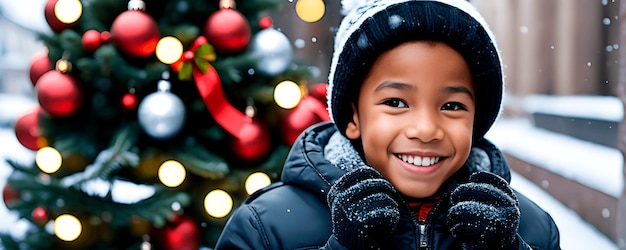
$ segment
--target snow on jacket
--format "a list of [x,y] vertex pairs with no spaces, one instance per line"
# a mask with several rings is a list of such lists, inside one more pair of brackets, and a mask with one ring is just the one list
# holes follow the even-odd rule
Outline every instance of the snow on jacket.
[[[322,123],[310,128],[301,135],[293,146],[285,164],[280,181],[256,192],[246,199],[242,205],[236,209],[226,225],[216,245],[216,249],[316,249],[320,248],[343,249],[332,236],[332,225],[329,205],[327,204],[326,195],[333,183],[350,169],[363,164],[362,160],[350,145],[348,140],[340,135],[333,123]],[[401,206],[401,216],[399,224],[391,239],[395,249],[457,249],[461,246],[451,235],[445,223],[446,214],[450,205],[446,198],[447,194],[462,181],[467,179],[471,172],[488,170],[510,181],[510,172],[501,152],[492,144],[483,139],[480,145],[475,145],[466,164],[442,186],[442,198],[431,211],[425,223],[418,223],[415,213],[409,209],[408,205]],[[518,236],[520,240],[520,249],[559,249],[559,232],[551,217],[534,203],[517,191],[521,215]]]

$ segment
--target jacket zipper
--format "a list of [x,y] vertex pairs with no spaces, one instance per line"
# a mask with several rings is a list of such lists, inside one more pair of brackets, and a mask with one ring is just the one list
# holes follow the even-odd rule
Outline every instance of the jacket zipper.
[[[430,250],[431,248],[429,240],[428,231],[428,224],[426,220],[433,215],[433,211],[438,206],[435,206],[430,212],[428,217],[426,218],[418,218],[418,217],[414,212],[410,212],[413,223],[416,223],[413,225],[417,225],[417,233],[420,235],[416,235],[417,237],[417,249],[426,250]],[[409,205],[405,201],[404,206],[407,211],[412,211]]]
[[418,218],[415,214],[413,218],[417,220],[419,231],[419,242],[418,249],[430,250],[431,248],[429,240],[429,226],[432,222],[434,216],[435,217],[443,202],[442,201],[447,199],[446,193],[443,193],[437,202],[428,214],[427,218]]
[[420,232],[419,243],[419,249],[429,249],[428,241],[428,237],[426,224],[424,220],[422,219],[421,218],[418,222]]
[[[428,214],[427,219],[422,218],[418,218],[413,212],[412,216],[413,222],[417,222],[419,232],[419,236],[418,249],[429,250],[432,248],[429,241],[429,225],[431,225],[434,217],[437,215],[438,211],[442,209],[443,203],[448,200],[448,195],[453,188],[457,186],[455,182],[454,182],[448,186],[445,192],[443,192],[438,201]],[[408,203],[404,203],[407,205],[405,207],[411,211],[410,207],[409,207]]]

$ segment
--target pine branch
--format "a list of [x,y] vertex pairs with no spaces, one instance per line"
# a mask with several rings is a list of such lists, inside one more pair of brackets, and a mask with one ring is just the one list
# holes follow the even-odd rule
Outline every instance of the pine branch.
[[171,205],[177,201],[183,207],[187,206],[191,202],[191,198],[189,194],[181,192],[169,192],[161,191],[150,198],[133,205],[127,205],[124,211],[129,220],[131,216],[136,215],[140,216],[148,220],[156,227],[160,227],[164,226],[166,222],[171,220],[175,214],[171,209]]
[[47,232],[43,230],[35,231],[32,230],[26,234],[24,239],[16,240],[8,234],[0,234],[0,247],[4,247],[3,249],[11,250],[26,249],[48,249],[52,248],[53,240]]
[[76,187],[90,180],[97,178],[101,178],[105,179],[114,171],[126,166],[135,166],[139,164],[139,156],[135,153],[131,152],[130,149],[135,145],[137,140],[138,128],[133,125],[127,125],[129,126],[122,127],[116,136],[115,136],[111,147],[100,152],[93,164],[86,167],[84,171],[73,174],[62,179],[61,182],[64,187]]
[[[16,168],[18,172],[14,172],[8,180],[8,185],[23,194],[30,194],[28,197],[21,199],[12,206],[13,210],[17,211],[21,218],[30,218],[30,214],[34,208],[41,206],[45,207],[50,210],[51,214],[57,214],[63,211],[67,212],[67,208],[72,208],[73,212],[99,215],[105,213],[110,213],[114,215],[111,222],[112,227],[116,227],[128,225],[133,215],[137,215],[146,219],[156,226],[162,226],[175,215],[170,206],[177,201],[183,207],[189,205],[191,199],[189,194],[182,192],[173,192],[160,186],[153,186],[155,190],[155,194],[148,198],[133,204],[123,204],[114,202],[109,196],[102,198],[88,195],[76,188],[67,188],[54,178],[50,179],[40,178],[35,174],[28,172],[19,172],[22,168]],[[59,206],[58,201],[63,200],[63,205]]]
[[134,87],[144,86],[148,84],[154,83],[160,79],[161,73],[168,70],[168,66],[158,62],[151,63],[143,65],[145,68],[135,66],[128,63],[118,52],[113,44],[105,44],[93,54],[94,59],[102,70],[101,74],[107,77],[111,77],[112,80],[128,84]]
[[223,84],[230,85],[241,82],[243,78],[242,74],[246,73],[248,68],[256,64],[257,60],[249,53],[244,53],[237,56],[233,56],[221,58],[220,57],[212,64],[220,74],[221,79]]
[[63,52],[63,58],[73,63],[79,58],[82,57],[84,52],[82,42],[82,35],[75,31],[70,29],[67,29],[62,32],[59,37],[59,41]]
[[204,178],[217,179],[223,179],[229,172],[229,167],[226,161],[217,155],[210,152],[200,145],[194,145],[184,148],[183,150],[172,148],[171,151],[174,156],[186,167],[186,169],[195,174]]
[[[283,165],[287,158],[290,149],[286,145],[282,145],[278,147],[277,147],[275,151],[273,152],[269,158],[260,168],[262,170],[272,173],[279,173],[282,169]],[[272,177],[276,179],[277,176]]]
[[5,160],[16,172],[20,172],[25,173],[32,175],[36,175],[36,174],[40,173],[40,170],[37,168],[33,166],[29,167],[24,166],[26,165],[21,165],[21,164],[13,160],[9,159],[5,159]]
[[247,1],[237,1],[237,9],[250,20],[251,23],[255,23],[254,22],[258,16],[260,12],[261,13],[280,10],[283,5],[284,0],[263,0]]

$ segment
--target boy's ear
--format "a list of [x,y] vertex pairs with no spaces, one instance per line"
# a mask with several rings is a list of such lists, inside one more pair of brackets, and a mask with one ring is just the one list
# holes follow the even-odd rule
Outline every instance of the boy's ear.
[[360,138],[360,127],[358,113],[355,104],[351,104],[352,110],[352,118],[349,123],[348,121],[347,127],[345,132],[347,137],[350,139],[354,140]]

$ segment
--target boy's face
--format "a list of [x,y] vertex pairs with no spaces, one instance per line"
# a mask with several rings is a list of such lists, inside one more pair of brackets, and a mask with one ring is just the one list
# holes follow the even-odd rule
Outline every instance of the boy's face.
[[400,45],[384,53],[376,60],[361,86],[358,102],[354,108],[353,117],[346,130],[346,135],[351,139],[361,139],[367,163],[376,169],[402,193],[410,197],[421,198],[433,195],[446,180],[463,166],[470,153],[475,109],[474,90],[470,71],[468,66],[460,54],[446,44],[437,42],[408,42]]

